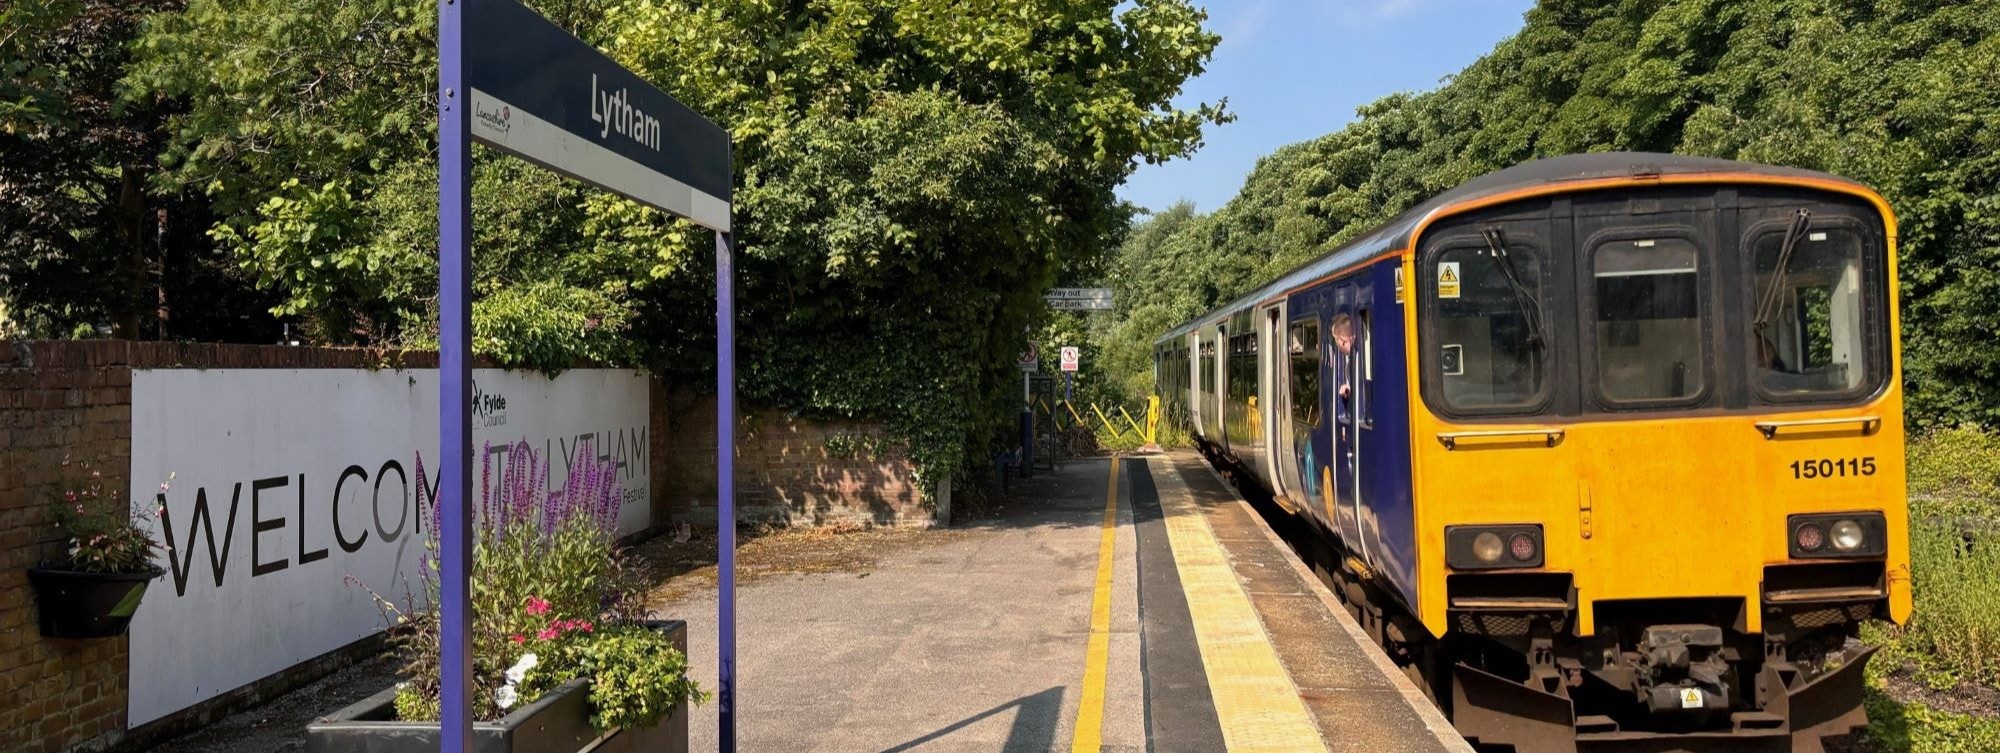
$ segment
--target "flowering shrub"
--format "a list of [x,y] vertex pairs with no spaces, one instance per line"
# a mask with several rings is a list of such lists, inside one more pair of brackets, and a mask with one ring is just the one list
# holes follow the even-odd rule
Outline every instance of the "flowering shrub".
[[158,515],[158,509],[145,509],[126,503],[116,486],[108,488],[100,471],[87,462],[65,459],[61,464],[62,490],[52,504],[56,524],[68,538],[67,562],[62,564],[72,570],[107,573],[134,573],[155,570],[151,555],[158,543],[138,524],[143,518]]
[[[564,489],[546,492],[549,467],[524,441],[510,449],[500,477],[494,480],[490,462],[482,464],[473,546],[472,615],[473,705],[477,719],[495,719],[574,678],[592,678],[593,722],[603,729],[648,726],[684,703],[704,703],[707,697],[687,676],[685,657],[660,633],[642,627],[644,576],[616,543],[616,525],[622,494],[615,462],[599,462],[589,445],[579,448]],[[403,628],[396,639],[405,660],[395,706],[400,719],[434,720],[440,717],[438,588],[436,564],[437,507],[431,499],[431,527],[422,572],[428,607],[399,609],[376,597]],[[415,464],[420,490],[429,488],[420,456]]]

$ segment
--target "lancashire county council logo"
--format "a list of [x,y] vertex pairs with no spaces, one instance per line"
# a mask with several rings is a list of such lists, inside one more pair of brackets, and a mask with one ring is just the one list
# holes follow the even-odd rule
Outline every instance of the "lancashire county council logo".
[[511,107],[504,105],[498,110],[485,109],[481,108],[475,110],[475,119],[488,131],[496,135],[503,136],[510,132],[511,122]]

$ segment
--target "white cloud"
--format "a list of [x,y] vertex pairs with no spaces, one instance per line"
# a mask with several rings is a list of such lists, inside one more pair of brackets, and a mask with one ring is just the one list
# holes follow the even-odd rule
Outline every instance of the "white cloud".
[[[1313,4],[1339,24],[1350,27],[1369,26],[1406,16],[1431,6],[1444,4],[1444,0],[1312,0]],[[1453,3],[1465,3],[1473,0],[1448,0]]]
[[1212,6],[1208,8],[1214,21],[1218,22],[1224,45],[1246,44],[1255,40],[1268,25],[1270,12],[1275,0],[1256,0],[1246,4],[1230,4],[1225,6],[1229,12],[1226,18]]

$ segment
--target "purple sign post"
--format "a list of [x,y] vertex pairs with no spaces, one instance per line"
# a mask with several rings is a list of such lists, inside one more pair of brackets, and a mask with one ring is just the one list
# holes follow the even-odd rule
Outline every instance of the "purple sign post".
[[732,157],[728,133],[515,0],[439,0],[439,280],[440,478],[441,750],[445,753],[470,753],[472,741],[471,611],[469,580],[472,560],[471,448],[471,144],[473,140],[707,227],[716,232],[717,314],[720,744],[723,751],[735,750],[734,530],[733,479],[734,419],[733,263],[730,244]]

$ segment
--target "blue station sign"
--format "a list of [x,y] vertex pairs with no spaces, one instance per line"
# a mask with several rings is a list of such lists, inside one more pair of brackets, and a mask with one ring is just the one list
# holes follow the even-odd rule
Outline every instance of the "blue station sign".
[[730,231],[732,170],[730,135],[717,126],[516,0],[464,0],[467,47],[467,71],[471,93],[471,133],[475,139],[538,164],[725,233]]

